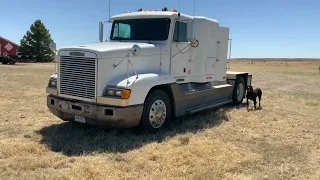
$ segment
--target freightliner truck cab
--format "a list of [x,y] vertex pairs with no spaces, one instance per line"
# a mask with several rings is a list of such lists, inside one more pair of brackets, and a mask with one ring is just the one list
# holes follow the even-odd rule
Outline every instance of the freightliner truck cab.
[[[247,72],[227,72],[227,65],[228,44],[229,36],[229,28],[221,26],[218,21],[207,17],[186,15],[175,10],[153,11],[138,10],[138,12],[124,13],[109,18],[112,22],[109,41],[102,41],[102,34],[100,34],[100,42],[61,48],[58,52],[57,71],[50,78],[47,88],[47,105],[50,111],[61,120],[78,122],[101,126],[125,128],[139,126],[151,132],[156,132],[174,118],[230,103],[237,105],[243,101],[247,85],[251,84],[251,75]],[[100,22],[100,33],[104,31]]]

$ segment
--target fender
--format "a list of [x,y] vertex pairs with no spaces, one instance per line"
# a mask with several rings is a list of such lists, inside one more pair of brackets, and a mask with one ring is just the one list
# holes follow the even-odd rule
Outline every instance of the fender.
[[[130,96],[128,105],[134,105],[143,104],[147,95],[151,88],[155,87],[154,86],[166,84],[176,83],[176,80],[169,74],[168,74],[167,74],[145,73],[147,74],[139,74],[137,79],[137,76],[132,76],[123,80],[117,84],[117,87],[124,87],[128,89],[131,89],[131,94]],[[128,84],[126,83],[129,82]]]
[[227,71],[226,73],[226,77],[228,84],[234,85],[238,77],[241,76],[244,78],[246,86],[249,85],[251,85],[252,78],[252,74],[251,74],[247,72],[239,72],[231,71]]

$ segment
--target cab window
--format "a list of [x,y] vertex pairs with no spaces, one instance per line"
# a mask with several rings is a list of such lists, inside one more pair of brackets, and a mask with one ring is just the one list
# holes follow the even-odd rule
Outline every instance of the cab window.
[[131,28],[132,27],[128,24],[122,23],[118,23],[114,25],[114,29],[113,38],[118,37],[125,38],[129,38],[131,33],[130,34]]
[[115,20],[113,23],[111,33],[111,40],[139,40],[160,41],[164,41],[168,39],[168,35],[169,33],[171,20],[167,18],[149,18],[145,19],[135,19]]
[[188,28],[188,24],[185,22],[176,21],[175,26],[173,41],[176,42],[188,42],[188,34],[187,32]]

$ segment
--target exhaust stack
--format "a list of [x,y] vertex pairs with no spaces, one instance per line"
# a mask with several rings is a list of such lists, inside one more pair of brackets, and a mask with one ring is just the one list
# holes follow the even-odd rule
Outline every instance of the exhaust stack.
[[102,42],[103,42],[103,23],[101,20],[99,23],[99,41]]

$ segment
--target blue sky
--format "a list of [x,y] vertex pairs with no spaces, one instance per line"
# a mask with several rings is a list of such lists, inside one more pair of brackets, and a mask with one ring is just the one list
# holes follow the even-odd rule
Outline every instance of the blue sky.
[[[314,0],[219,0],[196,0],[196,11],[195,15],[207,16],[218,20],[221,25],[230,27],[230,36],[233,40],[232,45],[232,58],[251,57],[283,57],[292,58],[296,57],[319,58],[320,56],[319,44],[320,38],[320,0]],[[0,0],[1,11],[1,18],[0,35],[19,44],[20,40],[36,19],[41,19],[50,32],[52,37],[56,43],[58,48],[65,46],[95,42],[98,42],[98,22],[102,20],[108,20],[108,0],[57,0],[53,1],[45,0]],[[193,10],[193,0],[112,0],[111,15],[122,13],[126,11],[135,11],[141,7],[145,9],[160,9],[165,6],[178,9],[181,13],[192,14]],[[105,35],[109,32],[105,29]]]

